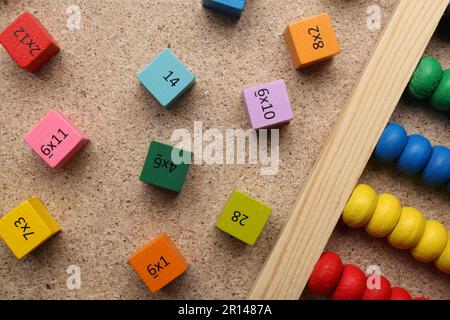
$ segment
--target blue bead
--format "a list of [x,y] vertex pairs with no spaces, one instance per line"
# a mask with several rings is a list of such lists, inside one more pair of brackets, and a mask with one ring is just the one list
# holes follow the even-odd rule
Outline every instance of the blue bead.
[[450,181],[447,187],[447,191],[450,192]]
[[400,125],[395,123],[391,123],[386,126],[376,146],[374,153],[375,159],[380,162],[385,164],[389,163],[393,163],[397,161],[402,153],[407,143],[408,139],[407,133],[405,129]]
[[407,175],[418,175],[425,167],[429,161],[432,153],[432,145],[428,139],[420,135],[415,134],[409,136],[408,139],[407,144],[399,159],[397,163],[397,168],[403,173]]
[[245,6],[246,2],[246,0],[203,0],[202,2],[204,7],[206,7],[217,11],[224,14],[236,17],[240,17]]
[[450,179],[450,149],[444,146],[434,146],[432,153],[431,158],[426,167],[422,173],[422,180],[427,184],[433,186],[446,186]]

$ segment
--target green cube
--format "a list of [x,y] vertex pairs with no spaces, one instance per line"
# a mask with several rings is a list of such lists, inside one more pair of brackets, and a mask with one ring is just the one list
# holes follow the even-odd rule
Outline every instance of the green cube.
[[223,231],[250,245],[254,245],[265,225],[272,211],[272,209],[247,195],[236,190],[231,195],[218,219],[216,226]]
[[[140,176],[140,180],[146,183],[177,192],[180,192],[184,184],[191,157],[191,152],[176,148],[169,145],[163,144],[156,141],[152,141],[150,146],[144,166]],[[172,154],[176,154],[181,159],[189,159],[189,162],[185,161],[179,164],[179,159],[172,159]]]

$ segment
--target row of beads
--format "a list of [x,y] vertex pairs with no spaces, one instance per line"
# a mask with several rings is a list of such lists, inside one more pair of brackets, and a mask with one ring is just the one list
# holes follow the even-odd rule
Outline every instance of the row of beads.
[[[324,252],[315,266],[308,282],[308,289],[313,295],[326,297],[330,295],[333,300],[413,300],[408,291],[399,287],[391,287],[390,281],[384,277],[380,275],[378,282],[372,283],[370,278],[366,277],[365,273],[359,267],[349,264],[344,265],[338,255],[332,252]],[[419,297],[414,300],[428,300],[427,298]]]
[[413,98],[422,99],[430,99],[431,105],[435,108],[442,111],[446,111],[450,110],[450,69],[443,70],[440,62],[432,57],[426,56],[421,59],[408,85],[408,91]]
[[428,139],[420,135],[416,134],[408,135],[406,131],[401,125],[394,123],[390,123],[385,128],[377,144],[374,152],[374,156],[377,161],[385,164],[396,163],[398,170],[407,175],[420,175],[423,182],[429,185],[437,187],[446,187],[450,193],[450,149],[444,146],[432,146]]
[[374,189],[368,185],[364,184],[357,185],[345,207],[342,217],[344,223],[350,227],[355,228],[365,227],[365,230],[371,235],[378,238],[382,238],[387,237],[388,242],[396,248],[410,251],[414,258],[422,262],[434,262],[438,269],[446,273],[450,273],[450,237],[449,232],[444,225],[434,220],[426,220],[421,212],[415,208],[407,207],[402,207],[400,202],[395,196],[386,193],[378,195]]

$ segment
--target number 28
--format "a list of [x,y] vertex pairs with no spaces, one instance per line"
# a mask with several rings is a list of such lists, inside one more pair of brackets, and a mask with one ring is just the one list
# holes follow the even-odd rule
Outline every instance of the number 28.
[[243,214],[242,213],[238,211],[234,211],[233,215],[231,219],[234,222],[239,222],[239,225],[244,226],[246,225],[243,222],[249,218],[247,215]]

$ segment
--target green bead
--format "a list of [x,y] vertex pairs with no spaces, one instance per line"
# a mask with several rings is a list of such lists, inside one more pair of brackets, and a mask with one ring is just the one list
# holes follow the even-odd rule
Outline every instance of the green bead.
[[418,99],[426,99],[432,96],[439,84],[443,75],[442,67],[440,62],[432,57],[427,56],[422,58],[419,63],[412,77],[408,86],[408,90],[411,95],[412,96]]
[[[140,180],[146,183],[150,184],[176,192],[180,192],[185,180],[191,158],[191,153],[156,141],[152,141],[147,156],[143,169],[140,176]],[[182,159],[184,159],[183,163],[179,163],[178,159],[173,159],[172,154],[173,152]]]
[[442,111],[446,111],[450,110],[450,69],[448,69],[444,71],[443,76],[440,83],[438,87],[435,91],[431,99],[431,103],[433,106],[435,108]]

